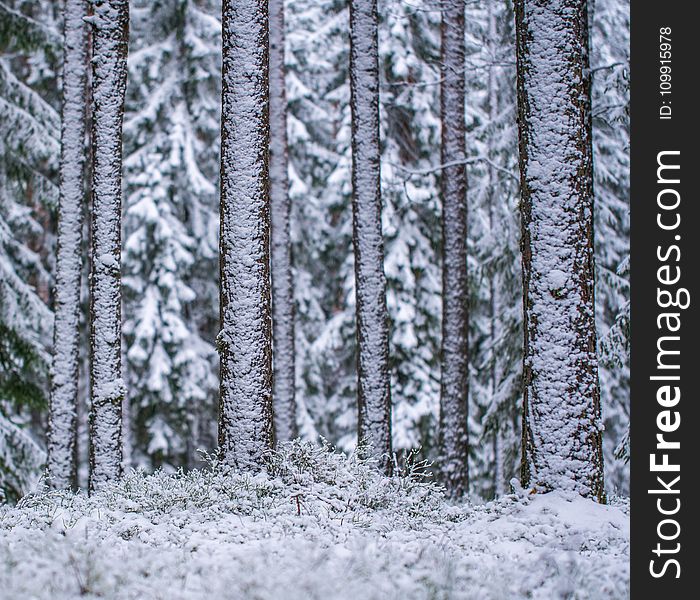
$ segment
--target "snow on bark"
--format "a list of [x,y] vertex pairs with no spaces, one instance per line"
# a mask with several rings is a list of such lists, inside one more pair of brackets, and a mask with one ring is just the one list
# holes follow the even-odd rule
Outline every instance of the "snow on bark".
[[352,174],[353,240],[355,261],[358,385],[358,445],[369,450],[384,472],[390,473],[392,468],[391,407],[388,356],[388,326],[381,218],[379,119],[377,8],[376,0],[350,0],[350,76],[352,127]]
[[[488,116],[491,123],[497,122],[499,111],[497,69],[495,62],[498,55],[498,32],[495,8],[491,2],[487,7],[488,19],[488,49],[491,59],[494,63],[489,65],[488,72]],[[491,399],[495,398],[498,392],[498,377],[500,358],[493,347],[497,336],[497,315],[499,311],[499,299],[497,293],[495,276],[489,277],[489,306],[488,313],[490,342],[492,346],[489,370],[489,380]],[[493,429],[493,442],[494,462],[493,466],[494,488],[494,496],[498,498],[506,493],[505,459],[504,454],[504,433],[501,428],[507,424],[499,419]],[[489,231],[493,234],[496,230],[497,225],[495,215],[496,204],[503,201],[498,184],[498,177],[494,165],[498,163],[493,147],[493,140],[489,140],[488,154],[489,162],[486,174],[489,193],[488,202],[488,215]]]
[[441,31],[441,62],[442,66],[441,103],[442,136],[441,151],[441,163],[451,165],[442,171],[441,185],[443,205],[442,224],[443,245],[442,324],[442,363],[440,419],[440,448],[442,479],[450,495],[461,496],[468,492],[468,320],[466,166],[463,162],[466,156],[465,143],[465,51],[464,0],[447,0],[443,3]]
[[51,372],[49,423],[47,442],[47,482],[54,489],[69,489],[75,486],[76,472],[75,456],[80,334],[79,326],[82,261],[81,254],[84,191],[86,91],[87,45],[86,29],[83,19],[87,14],[87,0],[66,0],[64,14],[63,102],[61,135],[60,184],[58,215],[53,362]]
[[285,35],[284,0],[269,0],[270,19],[269,56],[270,80],[270,153],[269,158],[270,190],[271,240],[272,319],[273,327],[273,402],[274,424],[276,441],[290,441],[298,436],[296,418],[295,385],[294,308],[290,230],[290,200],[288,192],[287,108],[285,88]]
[[592,163],[589,99],[587,10],[585,0],[517,0],[516,13],[522,204],[522,236],[525,336],[522,483],[543,491],[558,489],[574,490],[582,495],[604,501],[600,409],[594,314],[594,287]]
[[265,452],[272,447],[273,428],[272,415],[272,369],[269,266],[268,145],[268,9],[266,0],[224,0],[222,8],[223,63],[222,79],[220,266],[221,288],[221,329],[218,340],[221,363],[219,442],[222,462],[244,471],[258,471],[262,466]]
[[128,0],[93,0],[92,32],[93,106],[92,134],[93,152],[91,302],[90,310],[91,360],[90,471],[89,486],[92,491],[120,476],[122,471],[121,418],[122,403],[125,393],[121,369],[121,263],[122,127],[127,69],[128,19]]

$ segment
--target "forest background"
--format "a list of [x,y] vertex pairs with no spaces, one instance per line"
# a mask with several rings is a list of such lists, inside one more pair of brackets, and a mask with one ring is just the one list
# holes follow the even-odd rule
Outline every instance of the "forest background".
[[[219,147],[221,84],[221,8],[217,0],[133,0],[131,4],[128,83],[124,126],[123,355],[129,393],[125,406],[125,466],[168,470],[198,466],[198,449],[214,450],[217,438],[218,358],[214,343],[218,328]],[[320,435],[343,450],[352,450],[356,437],[356,359],[352,225],[347,3],[341,0],[296,0],[286,2],[286,60],[294,273],[297,423],[302,437],[316,441]],[[0,486],[9,499],[29,490],[43,469],[51,347],[60,123],[61,3],[44,0],[0,1],[0,427]],[[436,458],[440,387],[441,285],[440,178],[440,9],[437,2],[379,0],[383,221],[389,317],[394,448],[400,455],[415,447],[428,459]],[[470,308],[470,493],[489,499],[504,492],[519,466],[522,351],[522,308],[514,31],[512,4],[498,0],[481,0],[466,3],[467,42],[466,105],[467,112]],[[595,197],[596,299],[607,490],[629,494],[629,2],[617,0],[590,1]],[[81,485],[87,481],[88,339],[84,343],[78,446]],[[83,317],[87,321],[87,271],[84,276]]]

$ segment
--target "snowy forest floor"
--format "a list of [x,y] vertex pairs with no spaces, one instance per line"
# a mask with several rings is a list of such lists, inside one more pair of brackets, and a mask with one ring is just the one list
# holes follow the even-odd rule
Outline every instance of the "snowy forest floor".
[[268,473],[255,476],[224,474],[221,469],[211,468],[176,474],[132,472],[121,482],[89,498],[84,494],[56,493],[28,495],[16,507],[0,506],[0,598],[64,599],[79,598],[192,600],[197,599],[449,599],[584,599],[627,598],[629,594],[629,503],[615,498],[608,507],[567,494],[527,495],[522,491],[482,505],[447,503],[439,488],[414,467],[393,478],[382,477],[361,461],[298,441],[271,456]]

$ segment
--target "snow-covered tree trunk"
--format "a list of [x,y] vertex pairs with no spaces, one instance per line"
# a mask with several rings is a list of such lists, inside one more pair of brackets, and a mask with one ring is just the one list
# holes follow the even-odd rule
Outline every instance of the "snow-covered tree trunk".
[[273,365],[274,369],[273,402],[275,437],[278,442],[294,439],[298,434],[296,419],[295,386],[294,303],[292,281],[292,264],[290,230],[290,200],[288,192],[287,110],[285,87],[285,35],[284,0],[269,0],[270,19],[269,54],[270,78],[270,153],[269,157],[271,232],[271,267],[273,323]]
[[587,8],[585,0],[516,0],[516,14],[521,185],[522,189],[522,238],[525,336],[522,484],[544,491],[559,489],[574,490],[584,496],[604,501],[602,448],[594,302],[592,159],[589,100]]
[[60,177],[57,242],[53,364],[51,371],[49,422],[47,441],[47,481],[53,489],[68,489],[76,486],[76,426],[78,395],[80,298],[82,265],[81,253],[83,218],[85,149],[87,42],[86,29],[83,19],[87,14],[87,0],[66,0],[64,12],[64,40]]
[[465,47],[464,0],[447,0],[443,3],[441,30],[441,115],[442,129],[441,160],[446,166],[442,173],[441,184],[443,208],[442,221],[443,248],[442,327],[442,363],[440,419],[440,458],[443,481],[450,495],[459,496],[468,493],[468,319],[466,167],[465,128]]
[[350,78],[352,125],[352,173],[353,237],[355,268],[358,386],[358,445],[366,448],[384,472],[390,473],[392,468],[391,406],[388,349],[388,318],[386,302],[386,281],[383,262],[383,244],[381,214],[378,63],[378,21],[376,0],[350,0]]
[[219,443],[223,462],[244,471],[257,471],[262,467],[265,452],[272,446],[273,432],[272,405],[272,346],[270,315],[269,244],[270,236],[268,170],[268,8],[266,0],[224,0],[222,8],[223,62],[222,80],[220,241],[221,329],[218,339],[221,364]]
[[121,369],[121,211],[122,185],[122,127],[127,70],[128,22],[128,0],[93,0],[93,15],[90,19],[92,24],[93,110],[92,130],[93,150],[91,299],[90,310],[91,358],[90,468],[89,486],[91,491],[120,476],[122,471],[121,418],[122,403],[125,393]]
[[[488,115],[491,123],[496,123],[499,112],[498,89],[498,82],[496,74],[499,41],[496,14],[493,3],[488,3],[488,46],[491,63],[488,69]],[[499,312],[499,299],[497,294],[495,273],[489,279],[489,308],[488,312],[491,349],[489,372],[489,379],[491,398],[496,396],[498,388],[499,357],[495,349],[495,345],[498,333],[497,320],[496,316]],[[496,230],[497,226],[495,215],[497,202],[504,202],[498,184],[498,175],[494,166],[497,160],[494,150],[494,140],[489,138],[488,154],[489,164],[487,170],[488,208],[489,229],[492,236]],[[493,428],[494,472],[494,497],[499,497],[506,493],[504,466],[503,432],[505,419],[497,418],[497,422]]]

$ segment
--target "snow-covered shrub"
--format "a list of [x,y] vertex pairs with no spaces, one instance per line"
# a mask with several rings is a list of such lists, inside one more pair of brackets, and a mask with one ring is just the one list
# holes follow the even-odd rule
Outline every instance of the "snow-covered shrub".
[[533,599],[620,599],[629,597],[629,520],[625,499],[614,499],[614,506],[604,506],[577,496],[558,493],[529,495],[524,489],[485,505],[446,503],[439,487],[422,476],[422,464],[408,465],[396,477],[383,477],[366,461],[299,441],[284,445],[269,455],[267,471],[255,476],[227,472],[211,457],[204,468],[187,472],[146,474],[132,470],[123,480],[90,497],[82,493],[55,492],[26,496],[16,507],[0,506],[0,589],[6,597],[63,600],[79,598],[196,600],[229,598],[347,600],[452,599],[468,600]]

